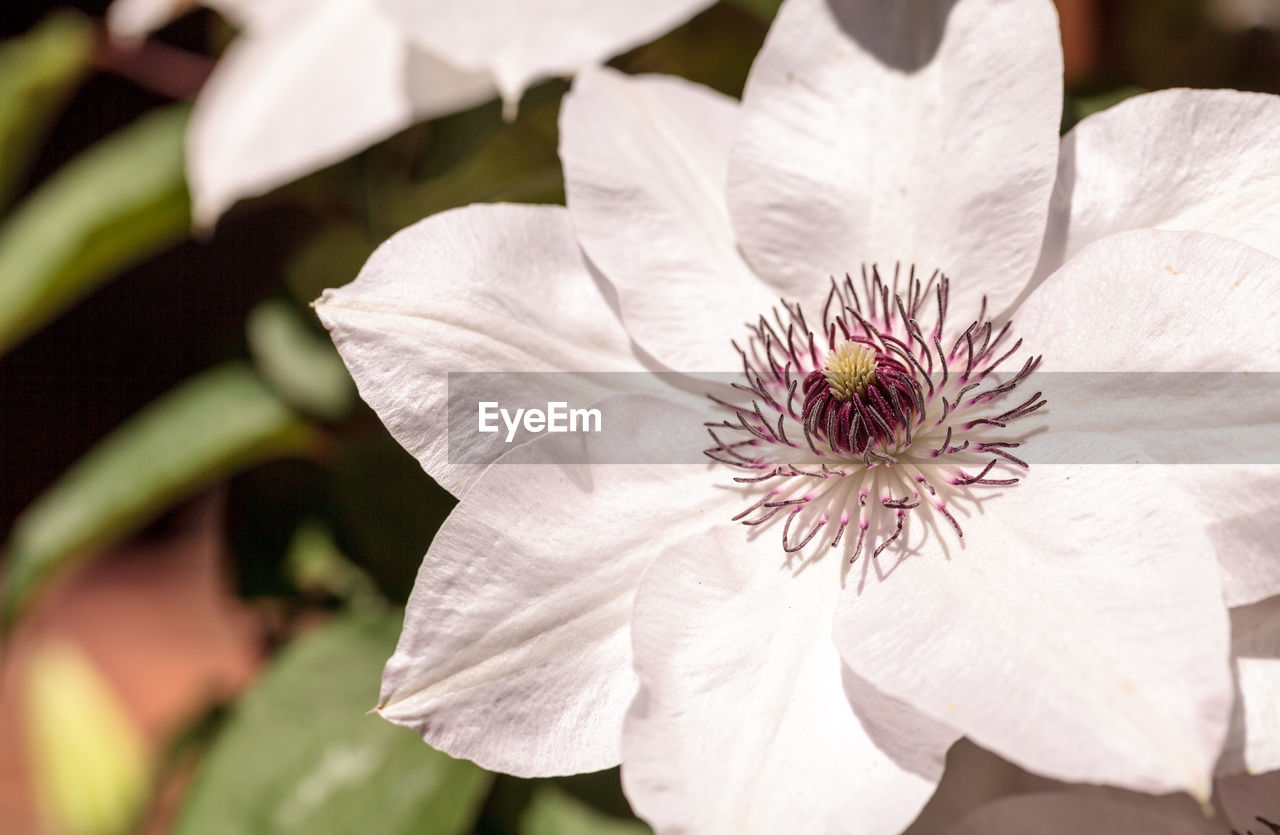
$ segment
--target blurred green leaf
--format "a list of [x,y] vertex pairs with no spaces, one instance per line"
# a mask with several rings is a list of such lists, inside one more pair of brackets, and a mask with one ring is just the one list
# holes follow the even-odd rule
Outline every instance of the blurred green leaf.
[[182,164],[182,138],[187,116],[186,106],[175,106],[144,117],[78,155],[21,203],[0,229],[0,354],[58,313],[62,309],[122,269],[183,239],[189,227],[189,205]]
[[[425,151],[417,153],[413,168],[417,179],[433,178],[442,175],[464,160],[486,141],[511,124],[503,115],[503,104],[497,97],[470,109],[437,118],[426,124],[428,141]],[[571,87],[566,79],[546,79],[531,86],[521,97],[516,115],[538,114],[545,109],[554,114],[559,102]]]
[[355,400],[355,386],[331,342],[310,330],[290,305],[282,301],[273,300],[260,303],[251,311],[246,326],[248,344],[258,371],[283,399],[303,412],[328,420],[337,420],[349,412]]
[[49,125],[75,87],[86,74],[94,44],[93,28],[87,19],[75,13],[63,12],[52,15],[24,36],[0,45],[0,207],[6,205],[23,181],[31,158],[38,150]]
[[751,5],[768,5],[745,2],[717,4],[653,42],[637,48],[617,58],[613,63],[630,74],[649,73],[677,75],[735,97],[740,97],[751,66],[764,40],[770,19],[746,8]]
[[728,0],[729,4],[738,6],[751,12],[756,15],[767,24],[772,22],[781,4],[781,0]]
[[333,223],[324,227],[303,243],[292,257],[285,270],[285,278],[291,294],[299,304],[309,304],[320,296],[324,289],[344,285],[353,280],[378,243],[353,224]]
[[337,546],[330,531],[316,520],[307,520],[299,526],[290,543],[286,560],[286,566],[294,584],[304,592],[325,594],[346,602],[354,608],[370,608],[385,605],[385,600],[370,576],[347,559]]
[[176,828],[177,835],[239,835],[243,833],[330,835],[376,832],[380,835],[451,835],[470,830],[492,776],[468,762],[453,759],[426,746],[417,735],[365,712],[375,703],[382,665],[394,648],[400,625],[400,612],[350,615],[296,641],[278,657],[239,706],[207,759],[190,792]]
[[22,607],[54,571],[71,563],[85,548],[102,545],[131,532],[201,486],[266,459],[301,452],[314,441],[314,430],[258,380],[251,369],[238,362],[205,372],[184,383],[119,427],[75,464],[17,519],[6,546],[5,585],[0,597],[0,623],[10,625]]
[[521,816],[519,834],[524,835],[648,835],[652,832],[646,825],[636,820],[625,820],[606,815],[551,784],[544,784],[535,791],[529,804]]
[[516,121],[499,129],[473,154],[440,176],[407,186],[396,187],[394,182],[387,184],[385,203],[377,214],[397,229],[437,212],[471,203],[496,201],[546,203],[564,203],[563,178],[557,150],[557,122],[559,99],[523,106]]
[[1133,96],[1146,92],[1143,88],[1132,86],[1125,86],[1089,95],[1078,95],[1068,96],[1064,109],[1064,118],[1061,130],[1064,134],[1080,121],[1088,116],[1109,108]]

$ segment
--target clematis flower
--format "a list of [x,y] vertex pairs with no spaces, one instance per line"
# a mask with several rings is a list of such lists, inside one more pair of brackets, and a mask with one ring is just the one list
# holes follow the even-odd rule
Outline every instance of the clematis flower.
[[[1060,141],[1061,52],[1051,3],[997,0],[889,4],[860,0],[786,0],[754,66],[741,103],[679,79],[591,71],[578,76],[560,119],[568,207],[478,205],[430,217],[385,242],[350,286],[326,292],[316,306],[364,396],[399,442],[460,502],[429,547],[377,710],[446,752],[522,776],[621,767],[631,804],[661,832],[900,832],[935,789],[948,747],[962,735],[1034,772],[1057,779],[1208,797],[1217,761],[1247,757],[1253,771],[1275,754],[1273,731],[1256,714],[1276,690],[1271,604],[1280,587],[1274,548],[1275,467],[1031,464],[1036,437],[1018,427],[1046,415],[1036,377],[1051,371],[1229,372],[1280,368],[1274,318],[1280,308],[1280,203],[1275,197],[1280,99],[1231,91],[1167,91],[1140,97],[1087,119]],[[707,464],[620,464],[614,435],[542,435],[479,460],[449,455],[446,371],[645,371],[744,371],[733,400],[713,391],[722,420],[709,437],[699,412],[644,393],[611,394],[639,445],[658,440],[708,450]],[[1265,625],[1233,632],[1229,608],[1249,604]]]
[[[242,31],[224,53],[196,103],[188,133],[187,166],[196,226],[210,226],[237,199],[258,195],[345,158],[418,121],[461,110],[500,94],[511,113],[526,87],[543,78],[570,74],[659,36],[711,4],[714,0],[614,0],[585,4],[568,0],[212,0],[206,4],[227,16]],[[115,0],[108,12],[114,34],[125,39],[140,37],[192,5],[191,0]]]

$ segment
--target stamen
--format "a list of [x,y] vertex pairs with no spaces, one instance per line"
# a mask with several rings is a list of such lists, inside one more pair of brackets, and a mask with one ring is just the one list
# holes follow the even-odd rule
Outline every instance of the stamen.
[[831,541],[830,546],[833,549],[838,547],[844,532],[849,522],[849,518],[847,513],[842,513],[839,527],[836,534]]
[[872,559],[876,559],[891,543],[897,539],[903,529],[905,514],[905,510],[898,510],[896,516],[896,526],[893,534],[883,541],[875,550],[872,555]]
[[818,532],[827,522],[826,517],[820,517],[806,536],[799,542],[792,546],[788,546],[787,542],[788,538],[788,533],[791,523],[799,513],[799,510],[791,514],[784,527],[783,538],[783,549],[788,553],[795,553],[803,549],[815,536]]
[[[976,318],[957,334],[947,327],[950,281],[936,269],[923,282],[912,265],[896,264],[890,281],[873,264],[862,266],[860,289],[847,272],[841,280],[830,276],[820,322],[810,325],[801,306],[785,300],[747,327],[751,338],[744,344],[733,343],[743,363],[743,381],[732,385],[736,403],[709,394],[710,400],[732,417],[706,427],[714,445],[703,452],[711,460],[745,472],[732,480],[762,494],[732,520],[757,527],[784,515],[781,547],[789,554],[801,552],[825,530],[829,549],[844,548],[853,563],[869,542],[874,542],[873,559],[907,535],[906,514],[934,514],[962,538],[964,533],[950,506],[977,502],[973,487],[1013,487],[1028,463],[1010,451],[1022,443],[1002,435],[1010,424],[1046,406],[1040,391],[1010,407],[1006,401],[1039,365],[1040,357],[1029,357],[1012,377],[982,388],[982,382],[1023,346],[1020,339],[996,357],[1012,330],[1009,322],[997,330],[988,319],[985,297]],[[920,324],[931,299],[936,312],[933,323]],[[793,430],[803,435],[804,444],[791,440]],[[856,523],[857,538],[844,535]]]

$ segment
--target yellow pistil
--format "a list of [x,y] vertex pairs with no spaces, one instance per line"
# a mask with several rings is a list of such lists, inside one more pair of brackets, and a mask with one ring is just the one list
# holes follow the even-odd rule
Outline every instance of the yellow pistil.
[[827,355],[822,373],[829,384],[831,396],[840,401],[847,400],[856,394],[862,394],[869,383],[873,380],[876,367],[876,351],[862,342],[847,341],[838,346]]

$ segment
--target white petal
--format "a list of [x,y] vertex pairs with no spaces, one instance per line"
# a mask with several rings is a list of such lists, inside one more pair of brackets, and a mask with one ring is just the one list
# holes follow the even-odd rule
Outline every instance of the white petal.
[[[1086,247],[1034,291],[1014,315],[1014,326],[1032,351],[1044,353],[1044,371],[1280,372],[1280,260],[1232,240],[1204,233],[1139,230],[1115,235]],[[1208,526],[1224,575],[1224,589],[1229,605],[1242,605],[1280,592],[1280,565],[1275,542],[1280,516],[1280,468],[1272,464],[1219,466],[1212,462],[1275,461],[1280,422],[1269,377],[1257,377],[1257,390],[1246,386],[1251,377],[1224,377],[1217,381],[1234,394],[1216,400],[1207,393],[1199,410],[1175,409],[1186,436],[1166,432],[1164,443],[1202,444],[1204,464],[1171,471],[1191,493],[1203,523]],[[1142,432],[1141,421],[1168,425],[1171,412],[1152,397],[1132,401],[1139,409],[1147,404],[1149,414],[1118,420],[1114,416],[1123,403],[1110,403],[1093,413],[1097,424],[1079,423],[1091,443],[1111,433]],[[1072,415],[1084,419],[1090,410],[1076,407]],[[1158,455],[1155,460],[1181,460]]]
[[1138,228],[1206,231],[1234,238],[1271,254],[1280,255],[1280,162],[1280,96],[1225,90],[1196,90],[1176,89],[1137,96],[1084,119],[1064,137],[1043,254],[1036,273],[1046,276],[1086,245],[1107,235]]
[[265,193],[300,176],[337,161],[410,124],[412,112],[403,84],[407,50],[388,21],[372,13],[369,1],[317,0],[287,26],[271,27],[259,33],[249,31],[226,50],[197,101],[188,134],[187,153],[195,223],[208,226],[238,198]]
[[407,88],[416,120],[423,120],[459,111],[494,97],[496,90],[492,78],[484,72],[462,70],[433,54],[412,46],[408,55]]
[[1280,769],[1280,596],[1251,605],[1231,610],[1232,640],[1239,696],[1231,731],[1219,770],[1223,773],[1260,773]]
[[258,195],[345,158],[411,124],[418,117],[463,107],[487,98],[492,89],[487,82],[425,57],[414,58],[392,22],[377,11],[374,0],[317,0],[291,16],[288,25],[252,26],[225,51],[195,105],[187,139],[187,170],[192,191],[194,223],[206,227],[239,198]]
[[[554,206],[477,205],[434,215],[398,233],[377,250],[351,285],[324,293],[315,306],[364,397],[397,440],[447,489],[461,496],[487,462],[496,459],[504,448],[500,442],[486,458],[450,456],[448,440],[448,372],[564,371],[640,371],[626,334],[605,300],[576,243],[566,210]],[[494,401],[522,407],[530,406],[517,374],[494,377]],[[554,381],[539,378],[535,386],[546,392]]]
[[190,0],[113,0],[106,12],[106,20],[109,32],[112,37],[125,41],[140,41],[152,32],[165,26],[172,20],[194,5]]
[[1087,247],[1040,286],[1013,315],[1014,325],[1029,349],[1045,355],[1043,369],[1054,371],[1280,371],[1280,341],[1273,336],[1280,323],[1280,260],[1231,239],[1204,233],[1139,230],[1113,236]]
[[1190,811],[1158,799],[1134,797],[1112,797],[1064,791],[1020,795],[995,801],[967,816],[949,835],[1135,835],[1142,833],[1165,835],[1216,835],[1222,831],[1220,826],[1207,819],[1192,807]]
[[200,4],[212,8],[234,25],[238,27],[260,33],[270,28],[296,26],[299,17],[306,14],[308,9],[316,4],[316,0],[205,0]]
[[1229,822],[1241,833],[1252,835],[1272,835],[1280,830],[1280,788],[1280,770],[1256,776],[1241,776],[1220,780],[1218,786],[1221,800]]
[[[1204,522],[1222,571],[1223,593],[1228,606],[1244,606],[1280,593],[1280,466],[1272,465],[1250,466],[1193,466],[1178,468],[1176,475],[1180,484],[1191,495]],[[1273,422],[1269,431],[1277,431]],[[1267,431],[1265,424],[1258,430]]]
[[741,336],[742,325],[768,311],[778,300],[749,270],[738,254],[723,197],[730,144],[737,124],[737,102],[709,89],[675,78],[626,76],[610,69],[580,74],[562,107],[560,154],[564,164],[567,201],[583,248],[617,291],[621,313],[629,332],[648,352],[674,369],[726,371],[741,363],[730,341]]
[[294,25],[299,18],[316,0],[200,0],[113,0],[106,13],[108,27],[112,36],[126,40],[140,40],[179,16],[201,5],[213,9],[237,27],[251,29],[257,34],[274,27]]
[[635,664],[643,687],[626,719],[623,743],[623,785],[632,806],[661,833],[739,834],[802,831],[809,833],[898,833],[918,812],[940,779],[945,751],[959,735],[876,690],[844,669],[830,639],[831,616],[839,589],[840,561],[829,558],[799,571],[785,565],[775,536],[758,536],[752,544],[741,527],[721,525],[718,530],[671,546],[650,569],[637,596],[634,626]]
[[906,3],[877,0],[791,0],[782,7],[748,81],[742,105],[742,128],[729,173],[729,205],[747,261],[779,288],[805,302],[826,291],[828,275],[856,272],[863,261],[891,268],[897,259],[928,272],[937,267],[955,279],[953,309],[965,316],[985,292],[1000,309],[1029,279],[1039,251],[1057,157],[1062,91],[1062,59],[1054,6],[1041,0],[928,0]]
[[911,555],[886,559],[853,574],[836,616],[836,642],[846,662],[880,689],[957,728],[981,745],[1030,770],[1058,779],[1106,783],[1151,792],[1185,790],[1207,798],[1211,772],[1225,735],[1232,700],[1227,621],[1216,573],[1202,529],[1158,467],[1034,465],[1020,484],[999,491],[961,522],[966,533],[961,547],[949,538]]
[[617,764],[623,715],[635,692],[630,630],[634,594],[642,574],[669,536],[679,538],[705,526],[708,518],[728,517],[731,498],[715,490],[706,465],[623,466],[591,463],[616,459],[622,447],[665,442],[673,431],[695,439],[702,429],[698,419],[672,423],[679,410],[646,397],[622,397],[644,439],[615,432],[595,435],[545,435],[514,450],[490,467],[441,528],[419,572],[398,647],[385,671],[379,711],[384,718],[417,729],[431,745],[494,770],[529,776],[597,770]]
[[571,74],[648,41],[684,22],[698,11],[712,4],[712,0],[594,0],[588,3],[573,0],[381,0],[387,10],[424,47],[460,67],[491,72],[504,99],[513,106],[532,82],[547,77]]

